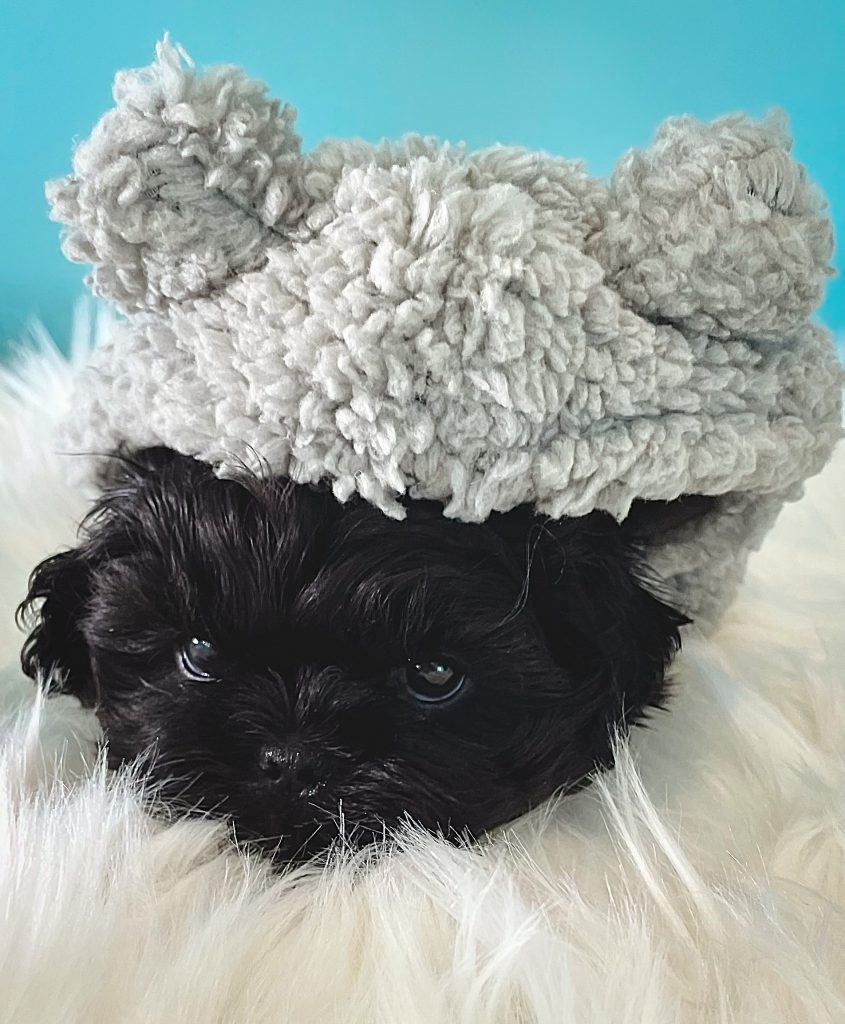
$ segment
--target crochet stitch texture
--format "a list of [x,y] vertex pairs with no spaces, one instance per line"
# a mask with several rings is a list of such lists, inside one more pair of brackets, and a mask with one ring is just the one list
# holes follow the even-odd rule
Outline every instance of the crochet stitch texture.
[[69,259],[92,264],[91,287],[127,314],[81,376],[63,443],[77,451],[107,453],[118,446],[163,444],[213,463],[221,475],[264,465],[301,483],[328,480],[340,502],[357,492],[388,515],[403,518],[399,496],[437,499],[448,517],[475,522],[527,502],[551,517],[580,516],[598,508],[624,520],[634,499],[669,500],[686,493],[721,495],[714,510],[659,542],[650,554],[685,609],[708,622],[731,597],[746,560],[785,501],[800,496],[802,481],[822,468],[840,435],[842,374],[828,330],[809,319],[821,300],[834,242],[823,198],[794,158],[782,115],[757,122],[738,114],[703,124],[688,115],[664,121],[650,147],[625,154],[608,182],[589,176],[583,162],[501,145],[478,151],[410,134],[397,141],[328,140],[302,153],[292,106],[268,98],[265,87],[229,65],[201,72],[165,37],[150,68],[117,74],[113,108],[75,152],[72,175],[47,185],[53,217],[67,225],[62,244]]

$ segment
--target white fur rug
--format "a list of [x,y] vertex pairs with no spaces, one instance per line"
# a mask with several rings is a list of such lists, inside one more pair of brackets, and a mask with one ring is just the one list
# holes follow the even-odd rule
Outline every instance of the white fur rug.
[[0,661],[8,663],[0,685],[0,1021],[18,1024],[277,1022],[633,1024],[844,1022],[845,1008],[845,449],[784,515],[751,565],[740,598],[713,640],[690,638],[676,668],[677,688],[670,712],[637,731],[613,772],[579,795],[524,819],[477,850],[457,851],[430,838],[408,836],[403,850],[377,862],[351,861],[324,872],[302,870],[279,879],[224,845],[218,826],[205,822],[158,824],[148,819],[130,779],[113,779],[95,763],[97,724],[68,697],[41,701],[15,665],[21,640],[11,620],[29,571],[42,557],[71,540],[85,497],[67,489],[49,442],[50,423],[66,407],[69,366],[44,340],[17,371],[0,379]]

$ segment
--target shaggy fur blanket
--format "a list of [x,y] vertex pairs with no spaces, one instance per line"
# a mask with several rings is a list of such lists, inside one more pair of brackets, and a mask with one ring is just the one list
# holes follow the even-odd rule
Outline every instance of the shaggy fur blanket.
[[68,489],[50,443],[50,426],[66,405],[71,364],[43,340],[0,384],[0,659],[7,665],[0,682],[0,1020],[5,1024],[278,1022],[635,1024],[845,1022],[845,544],[845,449],[790,507],[752,561],[740,595],[715,637],[689,636],[674,672],[673,699],[620,752],[617,768],[574,797],[544,807],[470,850],[408,832],[390,855],[347,857],[325,869],[302,868],[280,877],[226,842],[214,822],[151,819],[131,775],[111,776],[97,759],[97,723],[69,697],[43,699],[16,666],[21,640],[12,619],[29,571],[45,555],[72,540],[86,497]]

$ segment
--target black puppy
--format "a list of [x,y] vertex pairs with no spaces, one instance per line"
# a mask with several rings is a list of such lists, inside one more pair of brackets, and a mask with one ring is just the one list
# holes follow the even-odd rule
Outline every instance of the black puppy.
[[[454,838],[476,835],[514,818],[557,791],[581,787],[595,768],[610,764],[611,732],[628,726],[665,696],[664,676],[686,619],[653,592],[642,557],[642,530],[602,513],[551,522],[523,506],[477,526],[445,519],[437,502],[407,501],[408,519],[396,522],[358,498],[341,505],[328,490],[245,474],[238,480],[219,480],[208,465],[163,448],[118,456],[103,496],[85,521],[82,543],[39,564],[18,614],[33,627],[21,657],[27,674],[56,672],[60,687],[95,709],[104,728],[112,768],[146,751],[149,779],[166,803],[226,817],[239,838],[253,840],[281,861],[312,855],[339,837],[363,845],[405,819]],[[671,514],[689,514],[682,498]]]

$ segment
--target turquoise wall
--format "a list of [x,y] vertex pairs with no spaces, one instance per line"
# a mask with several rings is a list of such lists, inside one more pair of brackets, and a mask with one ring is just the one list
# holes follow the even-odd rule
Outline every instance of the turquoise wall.
[[[828,195],[841,239],[845,217],[845,9],[844,0],[808,0],[795,4],[709,0],[705,2],[498,2],[355,2],[242,0],[189,2],[87,0],[85,4],[5,1],[0,8],[0,134],[4,244],[0,253],[0,338],[18,333],[27,315],[36,312],[59,337],[66,334],[84,271],[65,262],[58,250],[58,226],[48,221],[41,183],[68,170],[72,145],[110,104],[110,83],[115,69],[149,63],[155,42],[167,28],[199,63],[237,62],[300,110],[299,126],[306,148],[327,135],[395,136],[411,129],[481,146],[498,141],[586,157],[593,172],[604,176],[627,146],[648,143],[656,124],[667,115],[688,111],[704,119],[741,109],[758,116],[775,103],[789,112],[798,155]],[[832,279],[822,315],[838,333],[845,333],[845,282]]]

